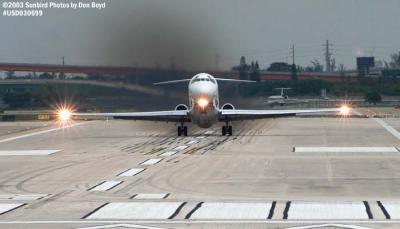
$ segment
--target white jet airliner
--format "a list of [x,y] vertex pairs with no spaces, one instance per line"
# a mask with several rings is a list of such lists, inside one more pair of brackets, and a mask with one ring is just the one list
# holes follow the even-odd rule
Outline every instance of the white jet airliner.
[[326,109],[294,110],[244,110],[236,109],[232,104],[228,103],[224,104],[220,107],[217,81],[244,82],[255,82],[252,81],[216,78],[206,73],[199,73],[190,79],[176,80],[157,83],[155,85],[167,84],[181,82],[189,82],[188,90],[189,92],[189,106],[182,104],[177,105],[174,110],[166,111],[142,112],[110,113],[76,113],[72,112],[67,109],[61,109],[58,113],[59,120],[66,121],[75,116],[81,116],[85,117],[94,116],[111,117],[115,119],[144,120],[174,122],[181,123],[177,130],[179,136],[183,135],[187,137],[188,129],[185,125],[186,122],[191,122],[202,128],[208,128],[219,122],[224,122],[222,129],[222,135],[232,135],[232,127],[230,124],[231,121],[257,119],[286,116],[290,116],[302,113],[331,112],[340,112],[341,115],[347,115],[350,107],[344,106],[340,108]]

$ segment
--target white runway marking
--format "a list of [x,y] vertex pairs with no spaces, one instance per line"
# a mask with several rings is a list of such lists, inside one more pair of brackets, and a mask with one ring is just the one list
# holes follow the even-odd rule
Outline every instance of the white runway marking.
[[0,204],[0,215],[15,209],[25,204],[21,203],[19,204]]
[[373,120],[375,120],[377,122],[389,132],[395,137],[400,140],[400,132],[399,132],[384,121],[381,119],[377,118],[373,118]]
[[335,219],[369,219],[366,210],[365,205],[361,202],[306,202],[296,201],[291,204],[288,214],[288,219],[303,220],[309,220],[313,219],[318,220],[326,219],[330,220]]
[[115,224],[111,225],[105,225],[99,226],[81,227],[76,229],[100,229],[117,228],[115,229],[122,228],[127,228],[144,229],[165,229],[167,228],[154,227],[141,225],[133,224]]
[[163,159],[161,158],[156,158],[152,159],[149,159],[141,163],[141,165],[153,165],[158,163]]
[[159,156],[166,157],[171,156],[177,153],[177,151],[168,151],[164,153]]
[[97,211],[87,217],[87,219],[168,219],[172,215],[173,215],[178,208],[183,202],[118,202],[116,203],[110,203],[101,208]]
[[162,199],[166,198],[169,194],[170,193],[138,193],[140,194],[136,194],[132,199]]
[[189,147],[185,145],[181,145],[183,146],[179,146],[174,149],[179,151],[182,150],[183,150]]
[[48,196],[48,194],[9,194],[5,195],[0,195],[0,200],[19,200],[26,201],[33,200],[37,200],[42,198]]
[[207,131],[203,134],[211,134],[215,132],[213,131],[209,130],[211,131]]
[[[390,225],[395,224],[399,224],[400,220],[264,220],[199,220],[177,220],[172,220],[58,220],[60,221],[54,220],[43,220],[17,221],[13,221],[9,220],[5,221],[0,221],[0,224],[7,225],[22,224],[26,225],[33,224],[56,224],[54,225],[63,224],[98,224],[102,223],[107,224],[115,223],[122,224],[120,223],[129,224],[133,223],[138,224],[244,224],[242,223],[251,224],[288,224],[286,225],[295,224],[295,225],[302,224],[336,224],[340,223],[347,224],[388,224]],[[360,227],[363,229],[367,229],[369,228],[364,228]]]
[[101,183],[94,187],[88,190],[91,191],[107,191],[117,186],[123,182],[124,181],[106,181],[102,183]]
[[288,228],[284,228],[287,229],[306,229],[323,228],[334,228],[351,229],[375,229],[373,228],[358,226],[351,225],[339,224],[321,224],[319,225],[301,226],[292,227]]
[[145,170],[144,168],[132,168],[134,169],[130,169],[118,175],[119,176],[134,176],[139,173]]
[[198,136],[195,138],[200,139],[206,138],[206,136]]
[[382,204],[386,210],[389,214],[391,219],[400,219],[400,201],[381,201]]
[[57,152],[61,151],[62,150],[4,150],[0,151],[0,156],[37,156],[50,155]]
[[[36,132],[23,135],[18,136],[5,139],[0,140],[0,143],[8,142],[10,141],[17,140],[23,138],[25,138],[38,135],[47,133],[51,132],[65,129],[81,125],[86,123],[78,123],[70,125],[57,128],[50,129]],[[89,122],[85,122],[87,123]]]
[[185,144],[190,145],[198,142],[195,140],[193,140],[188,142]]
[[395,148],[397,147],[295,147],[295,152],[298,153],[399,153],[399,151]]
[[203,203],[201,207],[194,212],[189,219],[239,219],[237,220],[244,219],[267,219],[272,203]]

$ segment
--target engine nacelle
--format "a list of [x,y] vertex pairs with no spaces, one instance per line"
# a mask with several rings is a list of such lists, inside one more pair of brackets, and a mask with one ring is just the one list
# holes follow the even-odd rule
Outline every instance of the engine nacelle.
[[184,104],[178,104],[175,108],[175,110],[190,110],[187,108],[189,107]]
[[233,110],[236,108],[230,103],[226,103],[222,105],[221,109],[229,110]]

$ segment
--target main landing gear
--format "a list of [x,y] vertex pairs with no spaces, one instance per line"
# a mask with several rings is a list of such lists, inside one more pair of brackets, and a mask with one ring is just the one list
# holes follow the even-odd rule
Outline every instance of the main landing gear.
[[230,125],[229,124],[227,120],[226,123],[223,127],[222,125],[222,135],[224,136],[228,134],[230,137],[232,134],[232,126]]
[[185,136],[187,136],[187,129],[188,129],[186,125],[185,127],[183,122],[182,122],[180,127],[179,125],[177,130],[178,132],[178,136],[182,136],[182,134]]

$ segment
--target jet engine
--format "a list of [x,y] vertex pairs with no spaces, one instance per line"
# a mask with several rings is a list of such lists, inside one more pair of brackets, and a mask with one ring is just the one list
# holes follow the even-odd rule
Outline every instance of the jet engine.
[[222,105],[221,109],[229,110],[233,110],[236,108],[230,103],[226,103]]
[[184,104],[178,104],[175,108],[175,110],[189,110],[188,107]]

